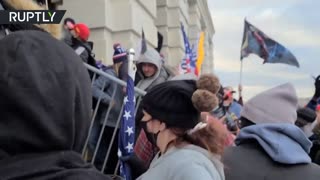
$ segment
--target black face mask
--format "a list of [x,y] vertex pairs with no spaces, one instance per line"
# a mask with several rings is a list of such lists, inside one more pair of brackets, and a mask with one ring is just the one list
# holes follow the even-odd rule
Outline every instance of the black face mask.
[[155,135],[154,133],[150,133],[147,129],[147,123],[150,121],[151,121],[153,120],[148,120],[148,121],[141,121],[140,124],[141,122],[141,127],[144,131],[148,140],[153,146],[157,147],[157,141],[158,135],[160,132],[159,130]]

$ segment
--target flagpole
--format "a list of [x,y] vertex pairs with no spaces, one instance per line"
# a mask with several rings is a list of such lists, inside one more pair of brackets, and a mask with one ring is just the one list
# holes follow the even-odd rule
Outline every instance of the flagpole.
[[239,89],[239,98],[239,100],[242,96],[242,81],[243,77],[242,79],[243,73],[243,49],[246,39],[246,21],[247,23],[246,18],[245,16],[244,21],[244,26],[243,37],[241,45],[240,58],[240,79],[239,88],[240,90],[240,86],[241,86],[241,93],[240,91]]
[[[243,87],[242,86],[242,81],[243,77],[242,79],[243,75],[243,61],[241,58],[240,62],[241,60],[240,71],[240,82],[239,86]],[[242,96],[242,89],[241,92],[239,90],[239,95],[238,93],[239,96],[239,100]]]
[[242,85],[242,81],[243,67],[243,62],[244,61],[240,60],[241,61],[240,70],[240,85]]

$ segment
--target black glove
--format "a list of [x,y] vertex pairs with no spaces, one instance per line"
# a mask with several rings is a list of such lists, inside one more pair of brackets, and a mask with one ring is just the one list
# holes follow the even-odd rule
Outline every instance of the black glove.
[[225,124],[227,125],[227,129],[231,132],[235,132],[239,129],[238,128],[237,124],[235,120],[236,120],[236,117],[233,113],[232,115],[228,113],[226,115]]
[[136,179],[137,178],[145,172],[146,172],[148,168],[146,164],[134,154],[133,154],[129,156],[125,156],[118,158],[122,161],[126,163],[130,166],[132,175],[132,179]]
[[315,84],[314,82],[315,88],[315,92],[314,97],[319,98],[320,96],[320,74],[315,80]]

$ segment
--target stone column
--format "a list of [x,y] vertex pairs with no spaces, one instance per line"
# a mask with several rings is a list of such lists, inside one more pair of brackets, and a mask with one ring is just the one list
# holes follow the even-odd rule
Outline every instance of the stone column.
[[160,33],[164,36],[164,40],[162,52],[165,56],[168,65],[175,67],[179,65],[184,55],[184,49],[183,36],[182,36],[180,23],[184,24],[186,32],[188,32],[188,20],[189,16],[188,11],[188,0],[157,0],[157,5],[158,11],[156,24]]

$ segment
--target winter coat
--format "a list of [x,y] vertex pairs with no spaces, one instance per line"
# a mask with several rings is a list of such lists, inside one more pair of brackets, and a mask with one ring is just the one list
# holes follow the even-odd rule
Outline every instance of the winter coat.
[[[114,103],[107,119],[106,124],[106,125],[111,127],[115,127],[120,113],[123,101],[124,95],[124,94],[122,90],[122,86],[114,82],[108,78],[103,76],[99,76],[99,78],[95,80],[95,81],[92,87],[92,92],[93,96],[97,101],[101,96],[101,101],[96,118],[97,119],[99,120],[101,124],[103,124],[109,105]],[[117,77],[115,72],[113,68],[108,68],[105,72],[115,77]],[[103,88],[104,83],[105,84],[105,88],[103,90]]]
[[246,180],[250,179],[259,180],[316,180],[320,179],[320,167],[312,163],[308,155],[311,145],[311,143],[300,129],[294,125],[285,123],[283,124],[269,124],[253,125],[242,129],[236,140],[237,147],[228,147],[223,156],[223,162],[225,166],[225,172],[226,180]]
[[89,130],[91,111],[91,97],[90,80],[85,68],[73,50],[64,43],[55,39],[47,33],[36,31],[18,31],[10,34],[0,40],[0,103],[1,118],[0,125],[0,179],[9,180],[13,179],[36,180],[58,179],[63,180],[80,180],[85,179],[100,180],[108,179],[80,157]]
[[159,154],[155,157],[150,166],[148,171],[141,175],[137,180],[196,180],[224,180],[223,166],[217,157],[210,155],[208,151],[204,149],[194,145],[188,145],[179,149],[174,147],[168,150],[166,153],[159,157]]
[[309,154],[312,159],[313,162],[319,165],[320,165],[320,123],[317,122],[317,123],[313,130],[314,133],[309,139],[312,141],[313,145],[311,149],[310,154]]
[[91,51],[92,50],[89,43],[87,42],[83,42],[77,39],[73,38],[72,39],[72,43],[71,47],[74,49],[76,54],[80,56],[83,62],[88,63],[88,59],[90,54],[89,54]]
[[[164,68],[162,67],[162,63],[161,58],[158,52],[152,48],[151,49],[147,49],[147,51],[143,54],[139,56],[138,55],[139,60],[137,64],[137,70],[135,78],[135,86],[140,89],[146,91],[150,90],[153,87],[168,80],[170,76],[168,71]],[[155,65],[157,69],[156,73],[151,77],[145,78],[142,71],[142,63],[150,63]],[[137,128],[136,132],[140,132],[139,122],[143,116],[141,104],[138,108],[137,113],[135,118],[137,126],[135,127]]]
[[72,46],[72,35],[69,30],[63,29],[63,39],[62,39],[67,45]]
[[234,113],[237,117],[238,119],[240,118],[240,114],[242,109],[242,106],[235,100],[233,100],[231,104],[228,109],[228,110],[230,113]]

